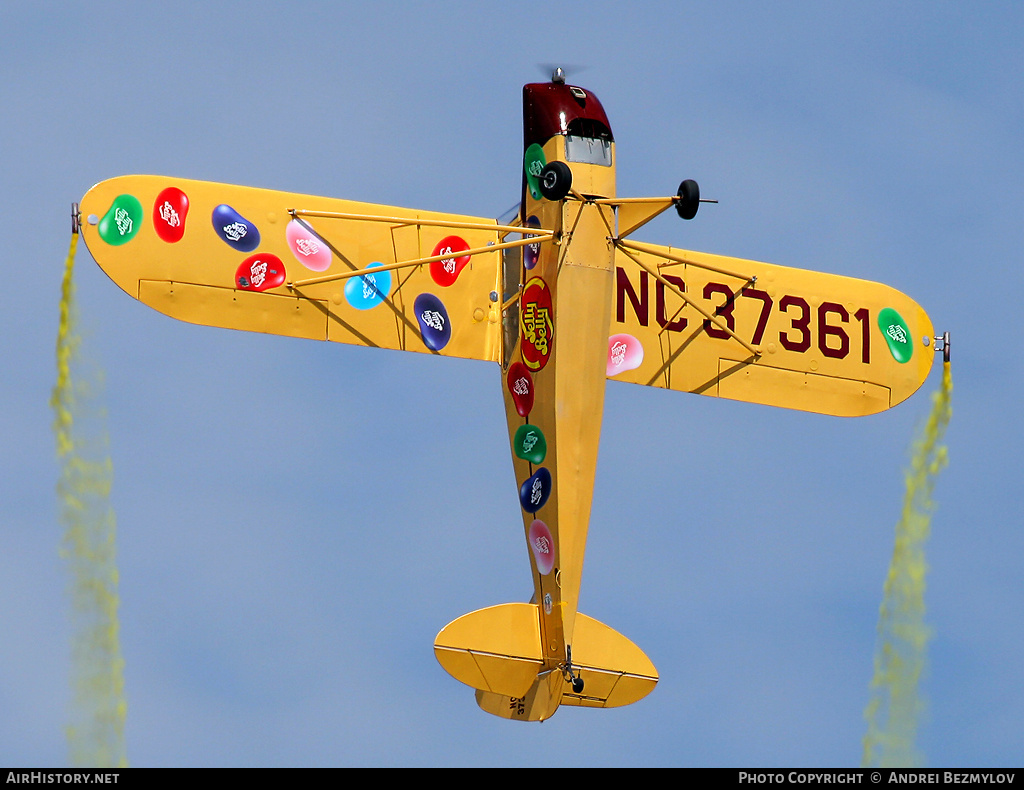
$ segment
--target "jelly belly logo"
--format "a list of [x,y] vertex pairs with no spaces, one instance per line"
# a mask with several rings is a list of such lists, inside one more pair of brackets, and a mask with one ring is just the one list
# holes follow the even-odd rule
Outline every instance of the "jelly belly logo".
[[553,339],[553,310],[550,290],[544,280],[537,276],[527,281],[523,294],[520,320],[522,335],[521,349],[525,365],[533,372],[539,371],[546,365],[552,349]]

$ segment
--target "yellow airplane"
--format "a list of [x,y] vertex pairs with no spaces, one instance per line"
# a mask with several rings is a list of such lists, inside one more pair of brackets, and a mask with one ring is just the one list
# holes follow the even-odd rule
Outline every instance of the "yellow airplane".
[[509,222],[158,176],[126,176],[98,183],[73,210],[73,221],[99,265],[125,292],[169,316],[200,324],[498,363],[534,588],[532,602],[496,605],[458,618],[439,631],[433,648],[444,670],[474,689],[481,709],[507,719],[547,720],[561,704],[603,708],[630,704],[649,694],[659,679],[654,665],[628,638],[577,609],[607,379],[833,415],[866,415],[888,409],[910,396],[927,379],[936,349],[949,353],[949,334],[937,338],[922,307],[890,287],[858,279],[636,242],[632,233],[669,208],[692,220],[702,202],[696,182],[685,180],[673,196],[635,199],[616,197],[614,139],[605,111],[594,93],[566,83],[560,68],[550,82],[524,86],[524,157],[520,213]]

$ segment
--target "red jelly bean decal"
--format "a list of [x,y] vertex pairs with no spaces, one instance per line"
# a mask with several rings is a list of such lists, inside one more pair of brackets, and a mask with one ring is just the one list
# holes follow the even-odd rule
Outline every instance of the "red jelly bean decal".
[[235,283],[238,288],[244,290],[261,292],[278,287],[285,282],[286,275],[285,268],[280,258],[272,254],[264,253],[251,256],[243,261],[236,271]]
[[522,362],[516,362],[511,365],[507,374],[506,382],[518,414],[524,418],[528,416],[534,404],[535,393],[532,377],[527,367]]
[[153,224],[158,235],[164,242],[173,243],[180,241],[184,234],[185,228],[185,223],[189,208],[189,202],[186,194],[181,190],[175,187],[168,187],[159,193],[154,204],[153,215]]
[[438,285],[445,287],[452,285],[457,279],[463,268],[469,263],[471,256],[457,254],[470,249],[469,244],[459,236],[452,235],[444,238],[435,246],[432,256],[452,254],[452,258],[446,258],[440,261],[432,262],[429,267],[431,276]]

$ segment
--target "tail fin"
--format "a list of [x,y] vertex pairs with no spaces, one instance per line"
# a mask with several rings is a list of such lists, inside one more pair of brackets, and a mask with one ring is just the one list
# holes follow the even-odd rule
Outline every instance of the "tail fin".
[[492,714],[516,720],[542,720],[551,716],[560,703],[588,707],[615,707],[631,704],[649,694],[658,681],[657,671],[646,655],[626,637],[596,620],[580,613],[576,616],[572,650],[573,668],[584,682],[583,691],[575,693],[557,670],[544,664],[540,640],[539,606],[527,603],[510,603],[479,610],[459,618],[441,630],[435,641],[435,655],[443,668],[458,680],[476,689],[478,706]]

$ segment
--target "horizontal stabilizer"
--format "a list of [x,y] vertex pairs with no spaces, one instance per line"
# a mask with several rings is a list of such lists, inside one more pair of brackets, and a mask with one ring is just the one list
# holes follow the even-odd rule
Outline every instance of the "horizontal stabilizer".
[[658,682],[658,673],[646,655],[629,639],[596,620],[578,612],[571,646],[572,670],[585,683],[581,693],[574,692],[559,668],[545,666],[541,652],[539,610],[535,604],[511,603],[482,609],[459,618],[441,630],[435,642],[435,654],[444,669],[458,680],[476,689],[478,706],[489,713],[514,720],[537,721],[550,717],[561,703],[587,707],[614,707],[628,705],[646,696]]
[[516,698],[525,697],[543,667],[538,610],[537,605],[526,603],[509,603],[482,609],[465,615],[448,624],[436,637],[434,647],[436,657],[444,669],[456,679],[474,688]]
[[568,687],[561,704],[589,707],[619,707],[638,701],[652,691],[658,681],[658,673],[650,659],[632,641],[608,626],[579,612],[576,619],[572,648],[573,667],[579,669],[579,676],[585,682],[582,694],[576,694]]

